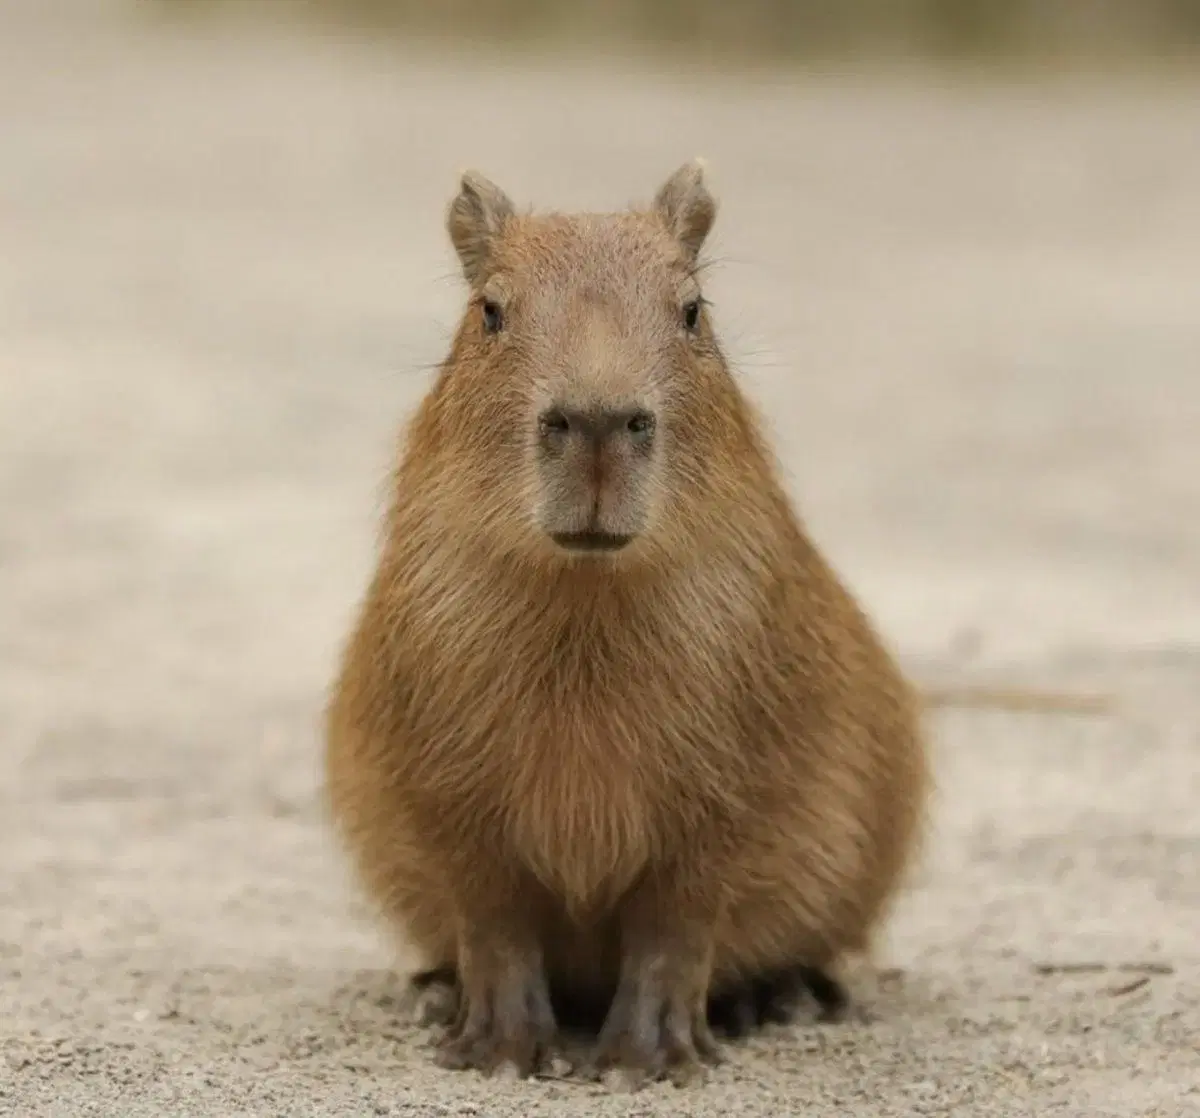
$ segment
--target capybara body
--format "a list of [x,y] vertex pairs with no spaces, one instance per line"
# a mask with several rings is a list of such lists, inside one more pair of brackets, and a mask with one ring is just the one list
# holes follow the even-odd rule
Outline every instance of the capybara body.
[[449,230],[470,289],[470,301],[436,381],[411,423],[394,478],[378,563],[345,650],[328,711],[327,780],[333,815],[368,892],[438,973],[455,976],[461,1002],[441,1058],[449,1066],[534,1068],[556,1045],[555,1005],[574,1000],[602,1007],[593,1066],[686,1077],[720,1053],[709,1029],[714,1006],[743,992],[827,979],[843,953],[865,951],[917,843],[928,780],[916,698],[863,611],[801,528],[760,430],[725,361],[699,286],[698,255],[716,213],[698,162],[680,167],[646,208],[607,214],[521,214],[493,183],[468,172],[450,209]]

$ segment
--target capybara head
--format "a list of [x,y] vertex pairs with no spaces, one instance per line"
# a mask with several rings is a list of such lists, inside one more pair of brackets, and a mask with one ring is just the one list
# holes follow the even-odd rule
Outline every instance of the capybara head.
[[440,441],[453,459],[448,485],[467,502],[458,509],[463,527],[484,531],[507,551],[568,557],[626,557],[657,547],[681,546],[703,529],[695,514],[705,508],[711,521],[713,464],[731,457],[740,429],[740,401],[711,326],[700,283],[699,254],[715,218],[716,204],[704,184],[703,165],[696,160],[681,167],[660,187],[650,208],[610,213],[520,214],[502,189],[475,172],[466,172],[449,210],[447,227],[470,288],[469,304],[434,392],[426,438]]

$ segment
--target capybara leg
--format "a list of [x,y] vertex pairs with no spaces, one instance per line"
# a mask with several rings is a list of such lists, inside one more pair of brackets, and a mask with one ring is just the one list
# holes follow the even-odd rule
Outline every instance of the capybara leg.
[[611,1068],[625,1072],[636,1085],[666,1076],[681,1085],[703,1077],[703,1065],[720,1063],[721,1053],[708,1025],[707,1003],[718,906],[706,897],[689,892],[678,874],[651,877],[626,900],[620,914],[621,962],[617,990],[602,1029],[589,1067],[595,1075]]
[[443,1040],[439,1063],[450,1069],[477,1069],[487,1074],[509,1065],[522,1077],[532,1074],[552,1057],[558,1031],[552,1007],[546,971],[534,921],[510,892],[494,899],[470,906],[469,914],[460,920],[457,973],[459,978],[460,1000],[457,1019]]

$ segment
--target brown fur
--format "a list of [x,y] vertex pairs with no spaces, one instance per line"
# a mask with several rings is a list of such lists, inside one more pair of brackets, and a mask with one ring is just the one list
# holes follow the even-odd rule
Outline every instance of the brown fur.
[[[800,526],[754,416],[730,374],[705,309],[694,334],[679,329],[679,305],[699,295],[696,256],[716,210],[696,163],[679,170],[648,209],[605,215],[518,215],[500,190],[468,173],[448,220],[472,295],[436,384],[413,419],[397,471],[378,565],[346,648],[328,712],[327,784],[332,810],[367,889],[432,966],[457,968],[464,1000],[445,1059],[449,1065],[489,1067],[506,1058],[528,1071],[553,1044],[556,1028],[548,990],[567,989],[610,1005],[596,1064],[688,1073],[717,1052],[704,1018],[708,995],[787,967],[833,968],[845,952],[866,950],[917,843],[928,781],[916,699],[867,617]],[[630,527],[634,543],[612,554],[576,554],[553,544],[545,524],[580,517],[575,468],[537,465],[536,415],[565,393],[575,400],[648,403],[660,420],[652,461],[620,457],[595,482],[593,524]],[[501,299],[506,326],[494,337],[483,328],[480,306]]]

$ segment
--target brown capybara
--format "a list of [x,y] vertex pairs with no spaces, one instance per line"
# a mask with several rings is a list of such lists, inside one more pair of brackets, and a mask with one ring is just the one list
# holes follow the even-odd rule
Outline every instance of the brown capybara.
[[604,214],[520,213],[498,186],[469,171],[449,209],[448,229],[469,286],[469,302],[435,384],[412,421],[393,483],[379,558],[343,657],[328,711],[327,781],[332,812],[367,891],[424,956],[427,981],[452,983],[459,1007],[441,1048],[445,1067],[536,1069],[554,1050],[565,1018],[588,1006],[601,1023],[589,1067],[685,1081],[721,1057],[712,1029],[758,1023],[805,987],[830,1011],[845,999],[835,968],[844,953],[866,951],[917,843],[929,781],[917,699],[863,611],[800,526],[757,421],[726,363],[702,290],[698,257],[717,211],[698,160],[676,170],[647,208]]

